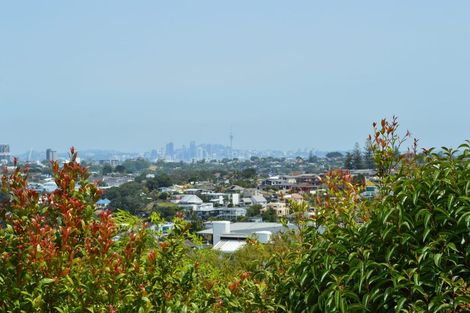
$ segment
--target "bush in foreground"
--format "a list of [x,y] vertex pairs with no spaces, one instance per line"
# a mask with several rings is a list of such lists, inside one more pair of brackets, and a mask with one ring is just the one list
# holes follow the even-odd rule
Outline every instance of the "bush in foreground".
[[[397,122],[383,120],[371,138],[381,182],[381,194],[376,200],[364,201],[360,198],[360,190],[347,171],[335,170],[326,176],[324,183],[328,191],[326,196],[316,199],[317,216],[305,218],[306,205],[292,205],[299,229],[295,232],[287,232],[267,247],[254,242],[230,258],[208,250],[189,250],[186,240],[195,240],[188,231],[190,227],[180,214],[174,219],[175,229],[167,237],[149,227],[148,223],[125,212],[96,211],[95,203],[102,195],[95,183],[89,183],[87,170],[74,161],[78,155],[71,149],[72,160],[61,168],[57,163],[52,166],[58,189],[50,194],[40,195],[27,188],[27,167],[2,176],[3,202],[0,207],[0,310],[20,312],[186,312],[374,312],[378,311],[405,312],[462,312],[470,310],[470,265],[470,148],[466,143],[456,151],[446,149],[440,155],[428,150],[418,156],[415,149],[404,155],[396,154],[404,140],[397,135]],[[163,221],[154,213],[149,221],[157,224]]]

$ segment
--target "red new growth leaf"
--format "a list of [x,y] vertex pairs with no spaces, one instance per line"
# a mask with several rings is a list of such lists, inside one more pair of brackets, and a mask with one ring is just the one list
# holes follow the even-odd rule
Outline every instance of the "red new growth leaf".
[[247,271],[243,272],[240,276],[240,277],[242,281],[248,279],[251,275],[251,273],[249,272],[245,272]]
[[234,292],[238,289],[240,285],[240,281],[238,280],[234,282],[229,285],[229,289],[233,292]]

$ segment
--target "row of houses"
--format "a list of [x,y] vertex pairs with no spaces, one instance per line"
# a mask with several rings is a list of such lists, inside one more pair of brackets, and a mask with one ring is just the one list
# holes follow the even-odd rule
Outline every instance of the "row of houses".
[[[322,184],[322,178],[325,174],[320,175],[311,173],[303,173],[305,174],[293,175],[286,175],[272,176],[268,178],[263,180],[259,186],[260,189],[265,190],[269,189],[278,190],[283,190],[293,192],[309,192],[321,188]],[[351,176],[361,176],[368,180],[373,181],[377,179],[376,175],[376,171],[371,169],[362,169],[358,170],[350,170]]]
[[309,192],[318,188],[321,184],[321,176],[316,174],[302,174],[298,175],[287,175],[273,176],[266,179],[262,181],[260,185],[260,189],[288,190],[294,192]]
[[[246,207],[255,204],[266,206],[267,200],[260,195],[256,195],[249,198],[244,198],[239,202],[239,194],[229,194],[227,198],[232,199],[231,206],[224,206],[227,194],[219,193],[207,194],[209,193],[202,193],[205,195],[214,197],[209,202],[205,202],[198,196],[194,194],[178,195],[171,201],[188,212],[194,213],[199,217],[203,219],[216,218],[220,218],[235,219],[246,216]],[[213,204],[221,204],[216,206]]]

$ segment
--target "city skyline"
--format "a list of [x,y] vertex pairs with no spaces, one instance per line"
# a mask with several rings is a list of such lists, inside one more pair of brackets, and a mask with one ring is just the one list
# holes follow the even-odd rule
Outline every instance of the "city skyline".
[[15,148],[15,143],[5,142],[0,142],[0,145],[4,144],[8,145],[12,153],[15,154],[27,153],[31,150],[35,152],[44,151],[46,154],[48,149],[58,153],[64,153],[68,151],[73,147],[78,151],[82,150],[87,151],[97,150],[98,151],[114,151],[122,153],[133,153],[140,154],[154,150],[166,151],[168,145],[172,144],[174,150],[183,149],[190,150],[192,141],[198,146],[207,146],[205,145],[220,146],[229,149],[237,150],[268,151],[281,151],[285,152],[292,151],[320,151],[324,152],[335,151],[348,151],[353,149],[355,143],[358,143],[362,146],[366,140],[363,142],[357,142],[351,143],[350,147],[334,149],[320,149],[316,147],[302,146],[283,149],[280,147],[270,147],[255,149],[257,148],[231,146],[230,142],[226,143],[212,142],[198,142],[194,140],[189,140],[186,142],[178,142],[168,141],[162,145],[150,146],[141,150],[129,150],[117,148],[93,147],[85,146],[70,146],[64,147],[50,143],[49,145],[43,146],[36,145],[24,150],[19,149],[17,145]]
[[[75,147],[74,148],[83,159],[101,160],[110,159],[117,159],[122,160],[143,157],[152,161],[158,160],[177,161],[218,160],[229,158],[236,158],[247,159],[253,156],[265,157],[269,156],[274,157],[286,157],[290,158],[312,156],[310,155],[323,156],[329,152],[338,152],[345,153],[353,149],[343,150],[339,149],[328,151],[320,150],[310,147],[300,147],[296,149],[287,150],[277,149],[240,149],[221,144],[213,143],[198,143],[190,140],[189,144],[176,145],[172,141],[163,146],[150,148],[143,152],[133,151],[98,149],[90,149]],[[2,146],[7,146],[9,157],[18,157],[20,162],[29,161],[39,161],[46,160],[50,161],[60,159],[67,159],[69,154],[69,148],[62,150],[57,150],[50,148],[41,149],[39,150],[31,149],[27,151],[16,151],[12,150],[9,144],[0,144],[0,151]]]
[[362,145],[370,132],[372,122],[397,115],[404,134],[409,129],[423,147],[455,146],[470,138],[470,95],[468,91],[470,66],[470,52],[468,15],[470,4],[463,1],[444,6],[438,1],[390,2],[365,1],[358,3],[300,1],[295,4],[273,1],[239,1],[235,3],[212,1],[201,3],[163,3],[144,1],[135,4],[124,1],[67,3],[54,1],[27,3],[7,2],[0,4],[0,37],[2,41],[0,64],[0,115],[2,119],[0,142],[10,144],[13,152],[51,148],[60,152],[74,146],[83,149],[108,149],[143,152],[171,141],[179,145],[194,141],[229,145],[232,130],[234,149],[271,149],[294,150],[304,146],[322,150],[349,150],[357,141]]

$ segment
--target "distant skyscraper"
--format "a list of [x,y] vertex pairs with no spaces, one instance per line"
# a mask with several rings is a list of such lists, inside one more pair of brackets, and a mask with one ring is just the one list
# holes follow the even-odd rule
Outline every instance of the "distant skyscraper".
[[189,150],[189,157],[191,160],[196,158],[197,156],[197,149],[195,141],[191,141],[190,143]]
[[233,158],[233,137],[234,139],[233,135],[232,128],[230,128],[230,158]]
[[49,161],[53,161],[51,162],[57,161],[57,152],[51,149],[47,149],[46,152],[46,160]]
[[174,146],[173,142],[171,142],[166,144],[165,154],[165,158],[168,159],[173,160],[174,158]]
[[202,160],[206,158],[207,156],[207,154],[204,148],[200,146],[198,147],[197,148],[197,154],[196,159],[198,160]]
[[8,144],[0,144],[0,163],[8,163],[10,160],[10,148]]

